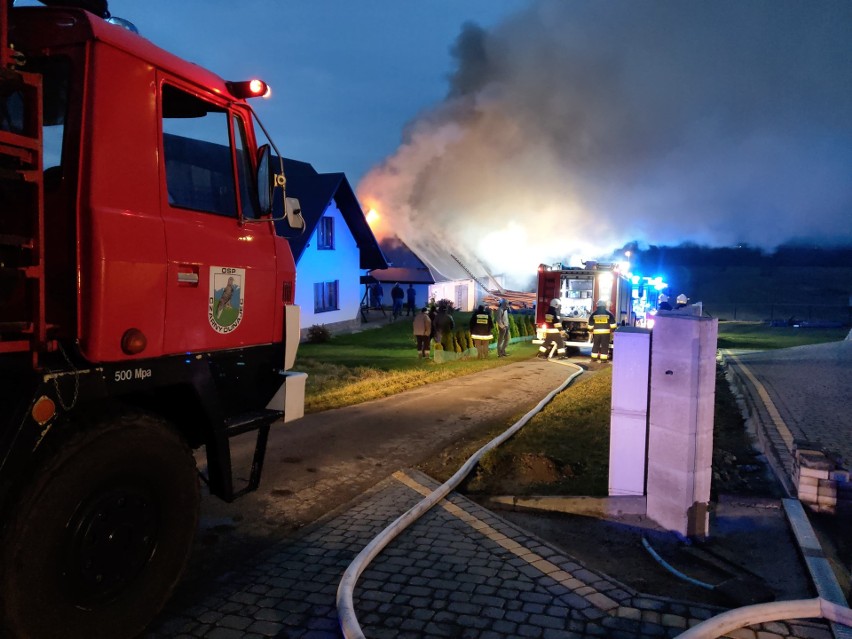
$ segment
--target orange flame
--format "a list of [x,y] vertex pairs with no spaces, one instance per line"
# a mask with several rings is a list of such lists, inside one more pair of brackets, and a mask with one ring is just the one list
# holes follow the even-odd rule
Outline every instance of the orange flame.
[[390,220],[386,219],[385,215],[379,212],[381,208],[375,198],[369,197],[362,201],[365,209],[365,218],[373,233],[376,239],[380,241],[390,233],[388,226]]

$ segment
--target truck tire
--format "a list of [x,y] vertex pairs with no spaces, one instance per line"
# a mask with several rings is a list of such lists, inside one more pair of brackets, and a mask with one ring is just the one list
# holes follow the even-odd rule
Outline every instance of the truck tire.
[[0,610],[7,637],[34,639],[56,638],[121,639],[138,636],[164,606],[186,567],[197,527],[200,497],[197,470],[191,450],[165,421],[136,412],[116,411],[108,418],[98,417],[61,443],[31,478],[10,509],[0,541],[2,575],[0,579]]

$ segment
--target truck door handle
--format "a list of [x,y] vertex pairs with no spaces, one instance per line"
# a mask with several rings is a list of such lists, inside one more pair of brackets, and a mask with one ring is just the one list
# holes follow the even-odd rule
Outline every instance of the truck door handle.
[[197,286],[199,281],[198,267],[194,265],[178,265],[177,281],[180,285],[191,286]]

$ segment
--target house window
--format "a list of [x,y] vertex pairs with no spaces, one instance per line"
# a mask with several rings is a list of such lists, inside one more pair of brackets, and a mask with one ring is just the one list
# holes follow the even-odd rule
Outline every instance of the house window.
[[324,216],[319,220],[319,224],[317,228],[317,246],[318,250],[334,250],[334,219],[329,216]]
[[328,282],[314,283],[314,313],[333,311],[339,309],[338,300],[338,290],[339,280]]

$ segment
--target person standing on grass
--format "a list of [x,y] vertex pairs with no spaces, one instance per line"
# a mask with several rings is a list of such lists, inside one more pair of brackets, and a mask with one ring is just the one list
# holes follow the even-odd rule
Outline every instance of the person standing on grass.
[[503,357],[507,356],[506,348],[509,340],[509,320],[508,303],[506,299],[501,299],[496,312],[496,324],[498,329],[497,348],[497,357]]
[[406,316],[412,315],[416,315],[416,291],[411,283],[410,283],[407,290],[407,303]]
[[419,358],[429,358],[430,341],[432,332],[432,322],[429,316],[427,307],[423,307],[418,315],[416,315],[413,321],[413,331],[416,341]]
[[372,289],[375,306],[376,309],[381,309],[383,301],[383,288],[380,282],[376,281]]
[[471,317],[469,326],[472,338],[476,346],[478,353],[477,359],[487,359],[488,355],[489,343],[493,336],[492,332],[494,324],[490,313],[485,309],[484,305],[480,304],[475,312]]
[[395,283],[391,291],[392,303],[392,317],[395,319],[401,316],[403,301],[405,294],[399,283]]
[[447,307],[443,305],[439,305],[433,323],[433,338],[436,344],[442,344],[444,334],[451,332],[454,328],[454,321],[452,317],[449,313]]

